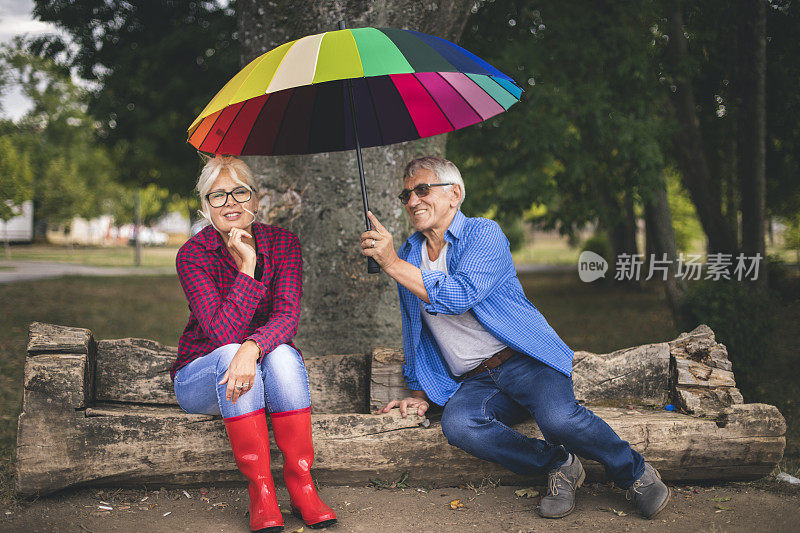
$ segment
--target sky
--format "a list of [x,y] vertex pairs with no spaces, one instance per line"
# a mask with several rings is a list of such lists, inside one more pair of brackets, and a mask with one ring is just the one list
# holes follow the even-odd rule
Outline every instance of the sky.
[[[9,43],[14,36],[25,33],[30,36],[56,31],[54,25],[34,20],[31,14],[33,7],[33,0],[0,0],[0,43]],[[16,120],[32,107],[30,100],[23,96],[18,89],[12,86],[2,98],[3,115]]]

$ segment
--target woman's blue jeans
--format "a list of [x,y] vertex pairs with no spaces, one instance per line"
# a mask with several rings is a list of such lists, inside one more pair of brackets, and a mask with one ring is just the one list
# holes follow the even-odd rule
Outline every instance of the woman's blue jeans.
[[283,344],[261,358],[257,368],[255,382],[249,390],[240,396],[235,404],[226,399],[227,384],[219,384],[241,344],[228,344],[190,362],[176,373],[174,383],[175,394],[181,408],[188,413],[221,415],[226,419],[244,415],[265,408],[271,413],[308,409],[311,405],[307,372],[300,354],[291,346]]
[[[500,464],[517,474],[531,475],[559,467],[567,458],[567,451],[599,462],[605,466],[607,475],[617,486],[626,489],[641,476],[644,470],[644,459],[624,441],[601,419],[576,401],[571,378],[527,355],[517,354],[497,368],[464,380],[459,389],[445,405],[442,417],[442,429],[449,443],[477,457]],[[509,427],[532,417],[537,422],[545,440],[528,437]]]

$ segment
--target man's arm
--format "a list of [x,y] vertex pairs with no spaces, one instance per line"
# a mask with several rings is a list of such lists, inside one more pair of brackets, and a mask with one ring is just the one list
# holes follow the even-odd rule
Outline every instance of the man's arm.
[[422,270],[399,258],[394,248],[392,236],[370,212],[369,216],[375,229],[362,233],[362,255],[374,258],[388,275],[425,302],[427,311],[454,315],[463,314],[487,297],[495,287],[507,279],[509,273],[515,273],[507,239],[496,223],[487,220],[469,234],[469,240],[455,271],[449,274],[438,271]]

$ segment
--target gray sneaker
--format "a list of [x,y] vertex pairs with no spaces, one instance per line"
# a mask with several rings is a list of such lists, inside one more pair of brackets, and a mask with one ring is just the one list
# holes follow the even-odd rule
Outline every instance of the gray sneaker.
[[548,518],[561,518],[571,513],[575,505],[575,492],[582,484],[585,478],[585,472],[580,461],[577,456],[570,454],[573,460],[571,464],[561,466],[548,474],[548,487],[547,494],[541,499],[538,510],[541,517]]
[[649,463],[645,463],[645,470],[641,477],[627,490],[626,495],[627,499],[633,499],[634,503],[639,510],[646,518],[650,519],[654,517],[665,508],[670,499],[671,494],[670,490],[661,480],[659,472],[653,467]]

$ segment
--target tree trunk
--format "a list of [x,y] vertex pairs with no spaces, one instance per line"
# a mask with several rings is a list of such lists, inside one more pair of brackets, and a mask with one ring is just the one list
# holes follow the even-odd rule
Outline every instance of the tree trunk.
[[682,13],[679,5],[675,2],[669,16],[670,38],[670,59],[675,79],[675,90],[672,95],[674,111],[680,127],[675,136],[674,144],[676,157],[684,183],[696,208],[700,220],[709,242],[709,251],[735,254],[737,248],[737,242],[734,234],[722,214],[720,198],[713,185],[699,127],[699,120],[696,114],[694,93],[689,76],[683,72],[682,64],[687,58],[687,40],[684,34]]
[[645,214],[648,237],[652,237],[652,243],[656,259],[660,260],[664,258],[668,261],[668,270],[665,282],[665,287],[667,298],[675,323],[679,323],[679,314],[686,287],[685,281],[678,276],[678,256],[665,182],[662,177],[661,184],[654,192],[653,198],[645,203]]
[[[742,233],[742,253],[748,257],[755,257],[758,253],[762,259],[766,257],[765,244],[765,201],[766,113],[765,90],[766,62],[766,5],[764,0],[749,0],[743,3],[744,11],[740,17],[741,50],[740,86],[739,90],[741,105],[739,116],[739,174],[741,193]],[[766,287],[766,272],[762,263],[755,286]]]
[[[355,151],[300,156],[246,158],[265,194],[260,207],[263,221],[290,229],[301,240],[304,262],[304,293],[302,301],[302,316],[295,342],[307,354],[366,352],[379,345],[398,345],[401,339],[399,310],[395,283],[383,273],[372,275],[366,273],[366,259],[360,253],[359,236],[365,229]],[[409,28],[438,36],[451,41],[458,41],[472,5],[469,0],[435,3],[423,3],[410,1],[349,3],[300,0],[292,2],[265,2],[253,0],[240,0],[237,6],[242,65],[283,43],[308,35],[337,29],[337,22],[344,19],[351,28],[371,26]],[[409,236],[410,226],[395,196],[402,187],[402,169],[410,159],[423,155],[444,155],[446,136],[362,150],[371,209],[392,234],[396,248]]]

